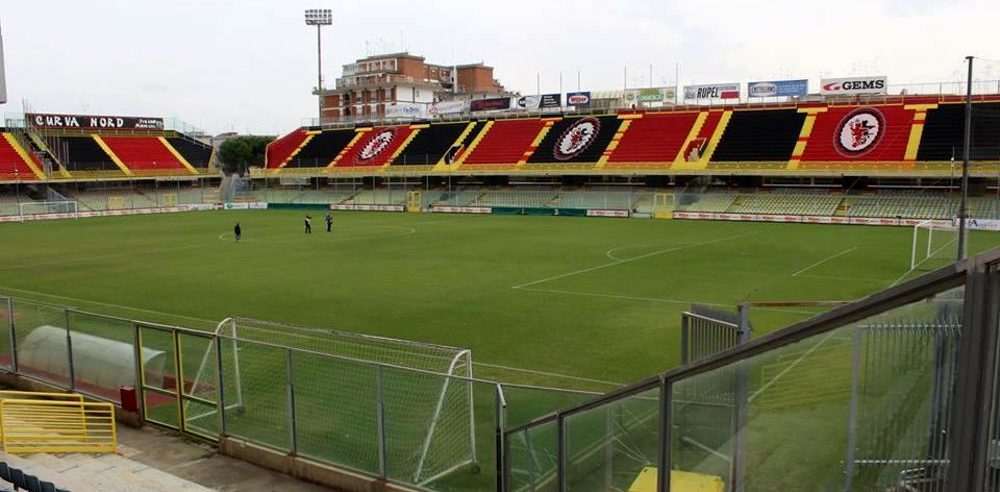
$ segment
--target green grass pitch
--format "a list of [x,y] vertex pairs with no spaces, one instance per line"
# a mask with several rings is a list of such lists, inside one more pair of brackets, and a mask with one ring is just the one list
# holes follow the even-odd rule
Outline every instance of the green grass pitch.
[[[733,306],[743,300],[837,300],[858,298],[894,283],[909,270],[911,228],[713,222],[336,212],[333,233],[324,232],[321,213],[314,212],[314,234],[303,234],[302,211],[225,211],[130,217],[102,218],[0,225],[2,264],[0,268],[0,293],[72,306],[91,311],[205,329],[231,314],[471,348],[478,376],[514,381],[601,389],[598,383],[506,369],[502,366],[618,383],[630,381],[678,364],[680,312],[696,302]],[[808,316],[812,309],[754,309],[755,336]],[[1000,243],[1000,234],[972,233],[972,250],[978,251]],[[235,245],[231,228],[239,220],[244,228],[244,241]]]
[[[783,224],[427,214],[335,213],[334,232],[325,233],[320,212],[314,212],[314,233],[303,234],[303,211],[222,211],[178,214],[1,224],[0,294],[70,306],[93,312],[209,330],[231,314],[471,348],[478,378],[602,391],[670,367],[678,363],[680,313],[695,302],[734,307],[740,301],[853,300],[919,273],[909,271],[912,229]],[[375,467],[374,424],[366,421],[340,425],[330,419],[332,406],[369,405],[371,394],[349,404],[337,390],[338,375],[353,368],[297,360],[299,453],[366,471]],[[228,431],[284,450],[289,446],[283,385],[274,381],[285,365],[280,353],[244,354],[240,356],[266,362],[243,370],[245,412],[234,416]],[[811,449],[812,437],[804,441],[796,436],[819,432],[842,437],[843,398],[782,409],[754,408],[755,450]],[[655,401],[636,400],[620,419],[634,453],[615,457],[616,479],[626,485],[655,454]],[[433,484],[439,490],[483,490],[492,485],[493,386],[475,386],[477,452],[486,474],[457,473]],[[507,395],[511,426],[583,398],[512,388]],[[815,308],[753,308],[752,319],[757,336],[814,314]],[[605,413],[590,413],[570,423],[569,444],[581,452],[600,439]],[[676,465],[724,475],[725,469],[694,450],[678,448]],[[579,464],[584,483],[602,484],[596,454],[587,451]],[[79,322],[74,328],[129,340],[127,327]],[[554,429],[542,428],[533,439],[538,456],[553,456]],[[970,252],[1000,245],[1000,234],[973,232]],[[809,471],[836,474],[828,465],[840,459],[840,447],[833,447]],[[387,403],[389,424],[408,422],[406,402]],[[170,341],[159,332],[143,332],[143,345],[170,351]],[[715,429],[721,419],[696,407],[694,428]],[[511,443],[516,477],[524,478],[524,442]],[[805,362],[798,371],[828,373],[831,368],[821,357]],[[152,417],[167,423],[176,418],[174,405],[153,408]],[[390,463],[409,462],[413,449],[390,449]],[[922,265],[920,271],[948,263],[952,248],[945,247],[939,257]],[[820,421],[808,431],[773,432],[777,427]],[[182,352],[182,364],[188,378],[201,359]],[[184,338],[181,342],[197,355],[204,352],[204,339]],[[235,244],[231,228],[239,220],[244,230],[243,242]],[[390,375],[387,384],[409,387],[403,375]],[[390,465],[389,476],[404,481],[407,477]],[[197,422],[214,434],[214,418]],[[548,472],[555,463],[542,461],[535,464]]]

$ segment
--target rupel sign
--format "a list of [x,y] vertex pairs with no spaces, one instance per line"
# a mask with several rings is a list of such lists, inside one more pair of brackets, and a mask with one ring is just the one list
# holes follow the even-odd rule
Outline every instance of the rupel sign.
[[164,128],[163,118],[110,116],[76,115],[27,113],[26,117],[34,128],[63,129],[127,129],[160,130]]
[[859,77],[841,78],[821,79],[821,95],[850,95],[873,94],[887,94],[887,85],[885,76],[873,76],[871,77]]

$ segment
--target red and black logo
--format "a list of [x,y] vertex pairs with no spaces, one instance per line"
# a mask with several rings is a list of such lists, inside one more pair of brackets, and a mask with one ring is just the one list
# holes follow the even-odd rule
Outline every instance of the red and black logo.
[[876,148],[885,132],[885,119],[881,112],[874,108],[860,108],[846,115],[839,124],[834,134],[834,145],[837,152],[846,157],[859,157],[869,153]]
[[595,140],[600,130],[600,120],[592,117],[587,117],[579,120],[566,129],[556,141],[553,151],[553,155],[557,160],[564,161],[570,160],[584,152]]
[[394,138],[396,131],[395,127],[391,127],[378,132],[373,135],[364,146],[359,154],[359,161],[362,162],[368,161],[376,157],[388,147]]

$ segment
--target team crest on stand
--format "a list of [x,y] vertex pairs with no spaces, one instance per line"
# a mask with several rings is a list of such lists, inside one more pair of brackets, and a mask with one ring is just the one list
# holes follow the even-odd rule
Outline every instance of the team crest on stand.
[[561,136],[557,139],[553,153],[554,157],[558,160],[563,161],[569,160],[577,156],[587,149],[595,140],[600,130],[600,122],[597,118],[587,117],[579,120],[564,131]]
[[393,128],[387,128],[374,135],[365,145],[359,154],[359,160],[363,162],[373,159],[386,149],[392,141],[395,135],[396,130]]
[[850,113],[840,122],[834,135],[834,142],[837,152],[846,157],[858,157],[873,151],[880,141],[885,131],[885,120],[881,112],[873,108],[861,108]]

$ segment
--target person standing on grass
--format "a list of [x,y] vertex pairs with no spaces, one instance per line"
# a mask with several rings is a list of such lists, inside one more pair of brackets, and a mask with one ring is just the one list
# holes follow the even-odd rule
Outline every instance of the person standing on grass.
[[234,227],[235,242],[239,243],[241,238],[241,227],[238,221]]
[[327,212],[325,220],[326,220],[326,230],[328,233],[331,232],[332,228],[333,218],[331,213]]
[[311,216],[307,215],[306,214],[304,223],[305,227],[305,232],[306,234],[310,234],[312,233],[311,220]]

